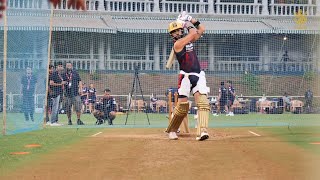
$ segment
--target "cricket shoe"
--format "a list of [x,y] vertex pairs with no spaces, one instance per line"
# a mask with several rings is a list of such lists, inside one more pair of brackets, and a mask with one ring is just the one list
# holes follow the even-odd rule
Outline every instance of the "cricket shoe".
[[205,131],[201,132],[200,138],[198,135],[196,138],[197,141],[201,141],[205,140],[209,138],[209,134]]
[[177,137],[176,132],[169,132],[169,134],[168,135],[170,140],[177,140],[178,139],[178,135]]
[[64,125],[56,122],[55,123],[51,123],[50,126],[62,126]]

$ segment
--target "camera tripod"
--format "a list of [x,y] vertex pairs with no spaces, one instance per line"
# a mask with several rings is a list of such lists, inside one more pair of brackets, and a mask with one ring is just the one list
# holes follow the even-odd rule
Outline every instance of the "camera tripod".
[[[136,91],[137,85],[139,86],[140,92],[141,93],[143,102],[145,102],[144,95],[143,97],[143,92],[141,86],[139,78],[139,68],[140,67],[136,66],[134,68],[134,77],[131,91],[129,99],[129,105],[126,118],[125,125],[127,124],[128,116],[129,116],[129,112],[131,108],[131,104],[133,92],[134,93],[134,97],[136,101]],[[147,108],[145,108],[145,112],[147,117],[148,123],[150,126],[150,121],[148,115]]]

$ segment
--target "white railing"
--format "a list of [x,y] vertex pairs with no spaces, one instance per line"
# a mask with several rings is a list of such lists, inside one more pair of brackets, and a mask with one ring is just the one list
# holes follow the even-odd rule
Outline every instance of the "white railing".
[[153,70],[153,67],[154,61],[148,60],[149,61],[143,60],[117,60],[111,59],[106,62],[106,69],[109,70],[134,70],[136,66],[137,68],[138,66],[139,70]]
[[42,2],[47,0],[7,0],[7,4],[8,8],[15,8],[32,9],[40,9],[44,8],[48,9],[49,8],[48,6],[46,7],[42,6],[46,4],[47,6],[47,3],[44,4],[44,2]]
[[217,71],[232,72],[236,72],[251,71],[249,72],[258,71],[263,72],[267,71],[278,72],[298,72],[311,71],[315,71],[316,67],[314,63],[310,62],[275,62],[264,64],[260,62],[241,62],[243,61],[233,62],[219,61],[214,64],[214,70]]
[[102,5],[98,4],[101,3],[97,0],[86,0],[86,9],[89,11],[94,11],[98,10],[99,6],[103,6],[103,3]]
[[105,0],[105,9],[106,11],[125,12],[152,12],[153,10],[153,0],[134,0],[130,1],[126,0]]
[[217,8],[217,12],[215,13],[219,14],[238,15],[258,15],[262,14],[262,6],[264,5],[257,3],[230,3],[220,2],[215,4]]
[[[200,64],[205,66],[204,69],[211,71],[286,71],[300,72],[305,71],[316,71],[318,66],[317,63],[320,60],[315,57],[304,57],[300,56],[290,57],[288,62],[283,62],[281,57],[273,56],[215,56],[211,57],[207,56],[198,56]],[[53,64],[59,61],[64,62],[71,62],[75,69],[92,71],[99,70],[124,70],[122,71],[133,70],[137,67],[141,70],[165,70],[166,60],[168,59],[168,55],[164,56],[142,55],[113,54],[109,56],[108,55],[88,54],[55,54],[52,58],[50,63]],[[13,56],[8,58],[7,67],[9,69],[24,69],[27,67],[31,67],[34,69],[45,69],[47,62],[42,58],[33,58],[33,55],[26,56],[25,58],[20,58],[18,53],[15,57]],[[174,71],[179,69],[178,61],[175,61],[172,68]],[[3,68],[3,60],[0,60],[0,69]],[[161,69],[155,69],[155,67],[159,67]],[[160,61],[155,61],[154,59],[158,59]]]
[[93,55],[87,54],[65,54],[55,53],[54,56],[55,59],[90,59],[92,56],[92,59],[98,59],[99,57],[99,55],[97,54],[91,54]]
[[177,12],[186,11],[190,13],[201,13],[203,14],[208,13],[209,6],[207,2],[190,2],[172,1],[162,1],[160,6],[161,12]]
[[[206,0],[208,1],[199,0],[194,2],[186,1],[164,0],[86,0],[87,11],[99,11],[116,12],[153,13],[151,12],[160,13],[179,13],[182,11],[186,11],[192,14],[211,14],[234,15],[257,15],[288,16],[293,16],[300,10],[304,15],[313,16],[320,15],[320,1],[313,1],[309,0],[307,4],[286,4],[276,3],[272,0],[268,5],[269,0],[255,1],[252,3],[239,3],[238,1],[234,0],[234,2],[223,2],[223,0]],[[47,0],[7,0],[9,9],[49,9],[50,7]],[[68,10],[67,5],[69,0],[62,0],[60,4],[55,7],[57,9],[61,9]]]
[[303,15],[314,16],[316,15],[317,11],[317,5],[309,4],[270,4],[270,15],[283,16],[290,16],[295,15],[300,11]]

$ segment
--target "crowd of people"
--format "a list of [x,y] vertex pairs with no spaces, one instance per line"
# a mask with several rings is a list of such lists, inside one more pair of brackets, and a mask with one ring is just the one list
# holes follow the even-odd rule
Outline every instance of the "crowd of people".
[[[96,89],[92,83],[87,87],[86,83],[82,83],[81,77],[77,71],[73,69],[72,64],[73,63],[67,62],[64,70],[63,62],[57,62],[56,69],[53,65],[49,65],[49,77],[47,101],[46,118],[47,124],[53,126],[60,126],[64,124],[59,123],[59,118],[58,114],[63,110],[67,115],[68,121],[68,125],[74,125],[71,117],[72,113],[72,109],[74,109],[76,113],[77,119],[76,121],[77,125],[85,125],[81,119],[81,114],[85,112],[93,114],[97,119],[96,124],[99,125],[107,121],[109,125],[113,125],[113,121],[116,115],[116,101],[110,94],[110,89],[104,89],[104,96],[97,101]],[[22,78],[23,97],[26,101],[30,99],[28,95],[28,88],[31,92],[35,92],[29,86],[35,88],[34,84],[36,83],[36,78],[32,78],[32,76],[27,76]],[[29,117],[33,120],[34,107],[29,105],[24,108],[25,109],[24,113],[27,121]]]
[[227,83],[227,87],[225,87],[225,83],[223,80],[220,84],[218,97],[216,100],[215,104],[217,108],[216,112],[212,114],[215,116],[219,116],[222,110],[226,113],[226,116],[234,116],[234,112],[233,105],[236,95],[235,89],[232,85],[232,81],[228,80]]

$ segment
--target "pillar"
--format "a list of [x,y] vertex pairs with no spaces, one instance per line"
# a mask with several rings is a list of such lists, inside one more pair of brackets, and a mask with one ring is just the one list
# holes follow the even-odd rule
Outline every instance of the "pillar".
[[47,10],[45,9],[50,9],[50,5],[47,0],[43,0],[42,2],[41,0],[41,9]]
[[160,12],[159,3],[160,3],[159,0],[155,0],[153,1],[154,3],[154,12],[157,12],[155,13]]
[[163,44],[162,49],[163,47],[162,54],[163,59],[162,62],[162,69],[165,69],[165,65],[167,60],[167,38],[163,38]]
[[104,0],[98,0],[98,11],[105,11],[104,2]]
[[160,38],[158,34],[155,34],[154,43],[154,69],[152,69],[157,71],[160,70],[160,47],[159,47],[160,45],[159,40],[160,42]]
[[[150,47],[150,40],[149,36],[150,38],[149,34],[146,34],[146,44],[145,49],[146,47],[145,52],[145,60],[144,60],[146,63],[146,70],[148,67],[147,66],[147,62],[149,62],[150,58],[150,49],[149,51]],[[142,70],[142,63],[140,69]]]
[[107,49],[106,53],[106,57],[105,61],[107,65],[106,64],[107,69],[111,69],[110,65],[111,57],[111,43],[112,45],[111,38],[111,34],[107,34],[106,43]]
[[208,10],[209,15],[210,14],[214,14],[214,1],[212,0],[213,1],[208,1],[208,7],[209,5]]
[[268,34],[263,34],[263,37],[260,42],[261,46],[259,54],[260,58],[260,60],[259,60],[262,66],[261,70],[264,71],[268,71],[270,67],[270,63],[271,63],[269,55],[269,46],[266,40],[265,42],[265,39],[268,39]]
[[105,43],[104,34],[99,34],[100,38],[99,39],[98,56],[99,64],[98,66],[99,70],[104,70],[105,68],[104,62],[105,58],[104,60],[105,55],[104,51]]
[[91,34],[90,47],[90,67],[89,68],[91,69],[89,69],[92,74],[93,69],[94,71],[95,69],[96,68],[92,66],[94,66],[94,61],[93,63],[94,59],[94,45],[93,40],[94,42],[93,38],[94,40],[93,34]]
[[214,57],[214,38],[212,35],[208,37],[209,39],[208,51],[209,61],[209,71],[214,71],[215,58]]

